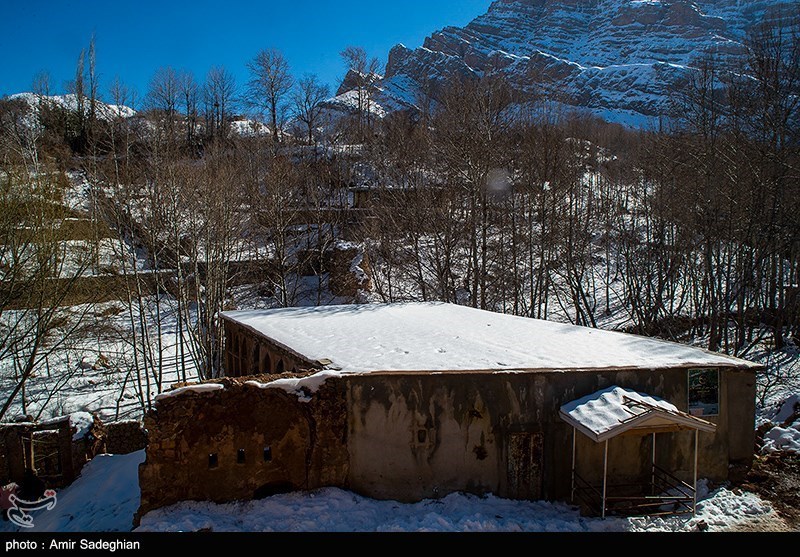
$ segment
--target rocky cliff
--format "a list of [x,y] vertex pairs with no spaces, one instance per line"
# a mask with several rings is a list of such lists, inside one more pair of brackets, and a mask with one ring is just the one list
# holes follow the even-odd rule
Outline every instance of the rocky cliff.
[[[389,53],[385,76],[375,83],[376,113],[386,113],[417,104],[421,95],[431,95],[435,98],[444,82],[456,75],[481,75],[490,70],[501,71],[524,97],[544,92],[565,105],[587,110],[610,120],[638,125],[668,112],[670,96],[675,82],[692,71],[692,66],[708,52],[717,52],[723,64],[736,65],[742,59],[747,30],[764,19],[798,10],[795,0],[496,0],[487,11],[463,28],[449,27],[429,35],[422,47],[413,50],[399,44]],[[341,91],[345,96],[333,101],[341,106],[347,104],[346,91]]]

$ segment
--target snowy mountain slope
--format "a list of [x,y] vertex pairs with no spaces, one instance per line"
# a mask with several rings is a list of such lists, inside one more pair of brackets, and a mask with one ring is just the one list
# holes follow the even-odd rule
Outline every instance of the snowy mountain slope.
[[[429,36],[422,47],[414,50],[398,45],[390,51],[384,79],[377,80],[374,101],[380,108],[376,114],[414,106],[424,90],[435,97],[449,77],[463,75],[482,75],[488,71],[501,71],[524,96],[546,91],[568,106],[583,108],[612,120],[631,122],[633,113],[641,121],[668,113],[673,83],[689,74],[696,60],[709,52],[716,52],[724,65],[736,66],[742,58],[747,30],[765,17],[798,9],[796,2],[787,0],[496,0],[485,13],[463,28],[448,27]],[[333,105],[345,103],[347,92],[340,90],[341,95],[332,100]]]
[[[75,112],[78,108],[78,97],[74,94],[48,96],[27,92],[12,95],[7,98],[10,100],[20,100],[25,102],[35,114],[43,104],[64,109]],[[106,120],[112,120],[116,118],[130,118],[136,115],[136,111],[129,107],[122,105],[108,104],[98,101],[96,102],[98,118]],[[84,98],[84,110],[88,112],[89,108],[89,100]]]

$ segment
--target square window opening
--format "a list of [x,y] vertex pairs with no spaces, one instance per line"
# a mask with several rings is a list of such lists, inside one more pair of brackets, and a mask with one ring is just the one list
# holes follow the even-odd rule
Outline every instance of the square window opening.
[[241,448],[237,450],[237,464],[245,464],[246,460],[246,456],[245,449]]
[[208,468],[210,469],[214,469],[218,468],[218,455],[215,453],[211,453],[208,457]]
[[272,450],[270,446],[266,446],[263,451],[263,458],[264,462],[271,462],[272,460]]
[[704,369],[700,370],[690,370],[688,380],[688,409],[690,414],[700,417],[718,416],[720,409],[720,398],[719,394],[720,386],[720,381],[719,370],[713,369]]

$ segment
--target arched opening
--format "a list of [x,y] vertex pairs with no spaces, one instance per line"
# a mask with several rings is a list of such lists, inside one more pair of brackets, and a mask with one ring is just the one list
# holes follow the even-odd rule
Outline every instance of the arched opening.
[[285,373],[285,367],[284,363],[282,359],[279,359],[277,364],[276,367],[275,373],[277,374],[281,374]]
[[268,352],[265,352],[262,360],[261,373],[268,374],[272,372],[272,364],[271,359]]
[[260,357],[260,348],[258,344],[255,344],[252,351],[251,365],[250,374],[255,374],[259,372]]

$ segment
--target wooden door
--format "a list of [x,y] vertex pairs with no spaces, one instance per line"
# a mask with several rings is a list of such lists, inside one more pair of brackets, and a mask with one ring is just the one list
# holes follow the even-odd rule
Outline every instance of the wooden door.
[[509,436],[508,457],[508,496],[513,499],[536,500],[541,499],[542,489],[543,437],[541,433],[514,433]]

